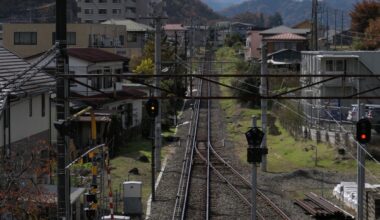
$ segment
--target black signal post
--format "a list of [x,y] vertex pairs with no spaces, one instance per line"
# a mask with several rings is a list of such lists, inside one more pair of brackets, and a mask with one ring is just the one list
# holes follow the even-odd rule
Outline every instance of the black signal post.
[[257,126],[257,118],[256,116],[252,116],[252,128],[245,133],[248,145],[247,152],[247,161],[252,164],[252,203],[251,216],[251,220],[256,220],[256,213],[257,209],[256,205],[257,187],[257,168],[262,161],[263,156],[267,154],[268,152],[267,148],[263,148],[261,147],[265,134],[264,132],[260,130]]
[[155,157],[155,119],[158,115],[159,111],[159,103],[157,99],[150,98],[145,105],[146,109],[147,112],[150,117],[151,121],[151,136],[150,134],[152,141],[152,162],[151,160],[152,177],[151,181],[152,181],[151,185],[152,197],[152,201],[155,201],[155,175],[156,171],[155,162],[156,158]]

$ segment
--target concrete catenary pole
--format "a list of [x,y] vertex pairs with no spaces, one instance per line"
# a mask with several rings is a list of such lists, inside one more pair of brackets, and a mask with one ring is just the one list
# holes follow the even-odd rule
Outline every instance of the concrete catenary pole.
[[[155,166],[156,170],[154,172],[161,169],[161,148],[162,144],[161,131],[161,111],[162,107],[161,104],[162,104],[161,100],[158,100],[159,103],[158,108],[158,115],[155,119]],[[161,18],[158,16],[155,20],[155,74],[160,76],[161,72],[161,28],[162,30]],[[155,80],[155,86],[156,88],[160,88],[161,81],[160,77],[156,77]],[[155,97],[161,97],[161,92],[159,89],[155,89],[154,93]]]
[[[363,220],[364,218],[364,199],[365,177],[365,156],[363,148],[367,147],[365,146],[367,145],[362,145],[359,143],[357,143],[357,155],[358,159],[357,170],[357,205],[358,203],[357,212],[357,220]],[[357,121],[359,121],[365,113],[364,106],[362,106],[360,101],[360,97],[358,97],[357,104]],[[357,81],[358,93],[360,93],[360,78],[358,78]]]
[[312,49],[316,51],[317,49],[318,51],[318,2],[317,0],[313,0],[312,11],[312,47],[313,47]]
[[[67,0],[56,0],[56,42],[58,45],[58,52],[56,62],[56,73],[57,77],[56,84],[56,90],[57,102],[56,106],[57,120],[65,120],[68,115],[68,104],[67,100],[69,91],[68,80],[60,76],[68,73],[67,43],[66,39],[67,29],[67,23],[66,16]],[[67,146],[66,137],[58,132],[57,135],[57,198],[58,202],[57,207],[57,217],[59,220],[66,219],[70,219],[70,211],[69,202],[69,184],[65,167],[66,165]]]
[[[262,60],[261,65],[261,75],[267,75],[267,69],[268,71],[267,64],[267,43],[264,41],[262,41],[261,46],[261,56]],[[262,129],[265,134],[267,134],[267,113],[268,103],[267,99],[261,99],[261,106],[262,114],[261,118],[262,122]],[[261,77],[261,81],[260,92],[261,96],[266,96],[268,95],[267,86],[267,78],[265,77]],[[267,170],[267,155],[263,155],[261,169],[264,172],[268,171]],[[263,148],[267,148],[267,136],[269,135],[265,135],[262,142],[261,147]]]

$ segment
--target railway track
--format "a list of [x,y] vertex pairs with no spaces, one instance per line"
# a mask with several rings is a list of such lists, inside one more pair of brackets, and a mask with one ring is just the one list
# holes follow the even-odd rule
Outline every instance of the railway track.
[[[252,206],[250,194],[252,185],[235,169],[225,160],[226,149],[221,143],[215,140],[219,139],[218,134],[214,134],[219,128],[211,120],[219,109],[214,107],[210,100],[200,99],[194,101],[194,110],[188,135],[189,136],[184,157],[181,177],[179,185],[174,209],[172,219],[206,219],[215,218],[219,219],[232,213],[237,217],[242,218],[249,218],[249,214]],[[284,219],[289,220],[290,218],[267,197],[262,191],[258,190],[257,207],[257,217],[262,220],[269,219]],[[211,96],[212,88],[209,82],[199,80],[197,88],[198,96]],[[206,61],[202,66],[203,73],[208,72],[211,66]],[[221,193],[225,194],[228,190],[230,195],[225,199],[221,199]],[[205,53],[206,59],[211,59],[211,53]]]

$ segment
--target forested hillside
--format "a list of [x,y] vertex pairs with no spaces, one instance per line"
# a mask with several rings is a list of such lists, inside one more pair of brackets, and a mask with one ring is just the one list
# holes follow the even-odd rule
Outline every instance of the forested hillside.
[[[222,15],[230,17],[246,12],[261,13],[272,15],[277,12],[281,14],[282,17],[285,24],[292,25],[307,19],[311,19],[311,0],[249,0],[240,4],[232,6],[223,10],[219,12]],[[336,8],[339,12],[344,11],[347,16],[352,7],[355,2],[356,4],[356,0],[326,0],[324,1],[320,1],[320,8],[326,11],[328,8],[329,12],[330,19],[332,19]],[[323,15],[326,16],[326,13]]]

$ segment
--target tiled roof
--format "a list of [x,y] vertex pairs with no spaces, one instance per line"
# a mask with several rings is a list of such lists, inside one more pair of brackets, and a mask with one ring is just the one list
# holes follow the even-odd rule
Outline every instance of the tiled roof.
[[153,31],[155,30],[151,27],[147,25],[135,22],[135,21],[129,19],[119,20],[115,19],[111,19],[101,23],[103,24],[107,24],[122,25],[126,26],[126,31],[129,32],[142,32]]
[[[55,84],[55,79],[51,76],[45,73],[34,68],[29,68],[32,66],[21,58],[4,48],[0,46],[0,89],[11,89],[13,94],[18,95],[33,94],[42,92],[50,90]],[[4,88],[1,87],[12,81],[14,81],[9,85]],[[2,100],[0,100],[0,110],[2,107]],[[25,74],[21,75],[22,71],[26,71]]]
[[271,40],[275,41],[282,40],[301,41],[306,40],[306,38],[302,36],[296,34],[290,33],[284,33],[282,34],[278,34],[273,36],[267,37],[265,37],[265,40]]
[[79,59],[88,61],[94,63],[103,62],[124,61],[128,61],[128,58],[112,53],[100,49],[94,48],[69,48],[68,51],[68,55]]
[[260,34],[265,35],[278,34],[285,33],[302,34],[306,34],[310,32],[310,29],[296,29],[285,26],[278,26],[273,28],[260,32]]
[[166,31],[186,31],[187,29],[181,24],[167,24],[162,28]]

